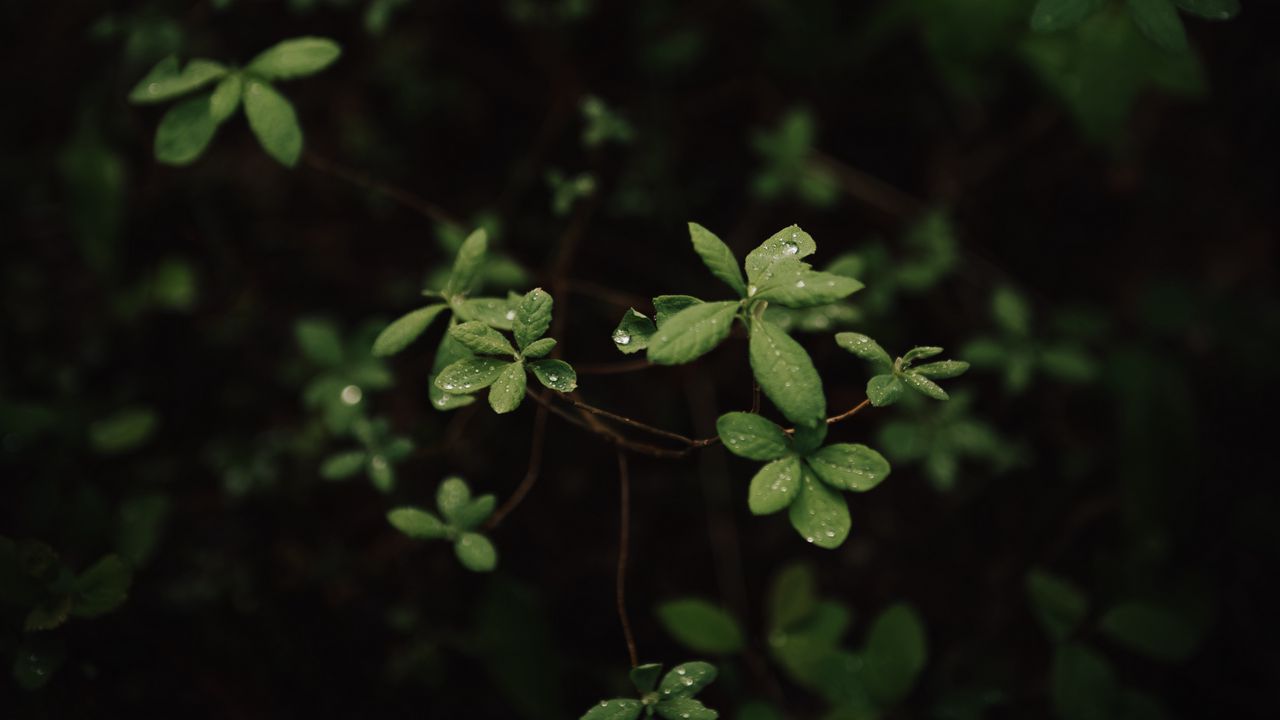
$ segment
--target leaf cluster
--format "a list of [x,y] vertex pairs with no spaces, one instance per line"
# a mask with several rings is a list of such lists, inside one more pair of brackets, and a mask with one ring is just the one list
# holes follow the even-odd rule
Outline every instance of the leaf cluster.
[[425,540],[445,540],[453,544],[456,555],[463,566],[475,572],[490,572],[497,565],[497,552],[490,540],[477,530],[493,512],[496,501],[491,493],[472,498],[470,487],[461,478],[452,477],[442,482],[437,492],[437,507],[440,515],[414,507],[399,507],[388,512],[387,517],[391,525],[410,537]]

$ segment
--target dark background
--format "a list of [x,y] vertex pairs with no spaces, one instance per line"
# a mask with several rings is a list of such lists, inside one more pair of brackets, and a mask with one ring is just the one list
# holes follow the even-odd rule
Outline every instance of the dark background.
[[[121,507],[139,495],[166,499],[153,550],[136,571],[129,599],[115,614],[46,631],[61,660],[55,678],[34,692],[0,680],[0,708],[10,717],[84,717],[153,710],[211,717],[412,716],[439,718],[570,717],[621,689],[627,661],[613,602],[619,492],[613,449],[552,417],[540,484],[493,536],[502,560],[492,577],[465,572],[445,546],[404,539],[383,518],[395,504],[432,505],[437,482],[452,472],[505,499],[526,471],[533,404],[499,418],[483,406],[437,415],[425,398],[433,337],[391,359],[395,387],[365,395],[371,409],[416,443],[389,498],[360,477],[339,485],[318,479],[320,460],[352,443],[326,434],[301,392],[316,371],[299,353],[293,326],[300,318],[328,317],[349,339],[414,307],[426,273],[451,259],[438,224],[377,191],[315,168],[319,157],[425,199],[465,225],[493,218],[497,245],[542,284],[566,237],[578,234],[566,277],[579,291],[557,296],[565,358],[585,366],[621,360],[608,338],[627,302],[666,292],[722,297],[687,244],[687,220],[712,228],[740,255],[792,221],[817,238],[820,263],[878,242],[897,258],[914,223],[930,208],[950,216],[958,258],[928,291],[898,294],[856,326],[895,351],[998,335],[989,308],[996,288],[1013,287],[1033,308],[1033,337],[1053,339],[1059,312],[1079,308],[1104,328],[1077,342],[1097,370],[1087,382],[1060,382],[1043,374],[1013,393],[994,369],[952,380],[1017,461],[966,458],[949,488],[909,461],[872,494],[850,497],[855,530],[839,551],[808,548],[780,517],[751,518],[743,501],[752,466],[713,448],[682,462],[632,458],[630,607],[642,658],[674,663],[687,656],[656,622],[654,605],[679,596],[704,596],[739,614],[758,650],[767,582],[788,561],[812,562],[823,592],[853,607],[855,642],[877,610],[899,600],[917,607],[928,631],[929,663],[911,697],[890,717],[943,717],[954,697],[996,690],[1002,699],[977,717],[1049,717],[1052,645],[1035,622],[1023,585],[1034,566],[1071,579],[1091,597],[1091,618],[1123,599],[1195,596],[1210,616],[1188,660],[1153,663],[1086,631],[1126,684],[1161,699],[1170,717],[1274,717],[1276,510],[1272,366],[1280,324],[1275,282],[1280,7],[1253,1],[1231,22],[1187,21],[1194,61],[1146,48],[1060,92],[1031,61],[1030,2],[584,3],[411,2],[378,34],[366,29],[364,3],[6,3],[0,11],[5,102],[0,364],[0,532],[46,542],[77,570],[118,547]],[[128,89],[165,53],[242,62],[284,37],[332,36],[345,54],[323,74],[281,85],[297,107],[309,155],[290,171],[260,151],[241,116],[223,126],[204,157],[188,169],[159,166],[149,152],[161,110],[127,104]],[[752,401],[744,341],[737,338],[693,366],[580,377],[583,399],[678,432],[705,437],[717,415]],[[751,138],[805,107],[818,128],[811,155],[840,178],[832,203],[758,195],[752,183],[766,165]],[[820,335],[806,336],[835,413],[861,401],[866,369]],[[121,453],[95,450],[90,428],[124,407],[149,407],[159,421],[146,441]],[[584,148],[578,102],[594,93],[634,127],[633,141]],[[730,660],[703,699],[728,717],[763,685],[753,669]],[[596,193],[557,215],[544,175],[551,168],[594,174]],[[831,440],[876,443],[877,431],[910,408],[868,412],[832,430]],[[1202,91],[1175,91],[1148,80],[1185,61],[1202,65]],[[16,609],[0,632],[6,665],[32,642]],[[782,679],[789,714],[819,718],[822,701]],[[166,262],[182,267],[180,291],[154,278]],[[866,191],[864,175],[890,188]]]

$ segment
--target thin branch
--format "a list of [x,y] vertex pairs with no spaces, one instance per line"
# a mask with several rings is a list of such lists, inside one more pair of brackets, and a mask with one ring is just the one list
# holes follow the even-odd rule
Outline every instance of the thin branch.
[[611,363],[587,364],[575,364],[574,369],[578,375],[608,375],[623,374],[652,368],[654,364],[642,358],[637,360]]
[[626,610],[625,593],[626,573],[629,549],[630,503],[630,484],[626,454],[620,448],[617,452],[620,490],[620,509],[619,544],[615,591],[617,611],[622,628],[632,668],[639,665],[637,648]]
[[492,529],[498,526],[502,520],[520,504],[536,483],[540,475],[548,412],[548,408],[540,404],[535,413],[528,466],[525,476],[509,498],[490,517],[484,525],[485,529]]
[[389,198],[434,222],[455,227],[462,227],[462,223],[440,207],[408,191],[377,179],[365,172],[338,164],[310,150],[305,150],[302,158],[304,163],[313,169]]
[[858,413],[870,405],[872,401],[868,398],[849,410],[839,415],[828,418],[826,422],[829,426],[840,422]]
[[919,214],[925,209],[926,203],[876,177],[821,152],[817,152],[812,156],[814,161],[834,174],[842,190],[851,197],[892,217],[900,219],[907,219]]
[[626,425],[651,434],[678,442],[692,448],[706,446],[716,441],[713,439],[697,440],[683,435],[652,426],[634,419],[624,416],[593,406],[570,397],[569,402],[575,407],[590,413],[606,417]]

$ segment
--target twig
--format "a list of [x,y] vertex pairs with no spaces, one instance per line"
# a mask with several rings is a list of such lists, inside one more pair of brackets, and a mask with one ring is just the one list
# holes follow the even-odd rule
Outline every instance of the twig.
[[626,610],[625,595],[625,584],[629,550],[630,500],[630,484],[626,454],[620,448],[617,452],[620,490],[620,521],[618,558],[615,591],[617,611],[623,632],[631,665],[633,668],[639,665],[637,648]]
[[818,152],[811,157],[814,161],[834,174],[842,190],[851,197],[894,218],[905,219],[919,214],[926,208],[925,203],[889,184],[865,172],[855,168],[831,156]]
[[568,398],[570,403],[575,407],[593,414],[600,415],[645,432],[681,443],[692,448],[701,447],[714,443],[717,439],[710,438],[699,440],[687,437],[683,435],[652,426],[634,419],[611,412],[585,403],[572,398]]
[[378,180],[365,172],[340,165],[310,150],[305,150],[302,159],[306,165],[318,171],[387,197],[437,223],[460,228],[463,224],[438,206],[408,191]]
[[868,398],[849,410],[839,415],[828,418],[825,422],[829,425],[835,424],[853,416],[870,405],[872,401]]
[[503,519],[519,505],[536,483],[539,477],[545,440],[545,434],[548,412],[548,407],[539,404],[534,417],[530,453],[527,470],[525,476],[509,498],[490,517],[483,526],[487,529],[492,529],[498,526]]
[[654,367],[652,362],[642,358],[637,360],[612,363],[588,364],[575,365],[574,369],[578,375],[612,375],[629,373]]

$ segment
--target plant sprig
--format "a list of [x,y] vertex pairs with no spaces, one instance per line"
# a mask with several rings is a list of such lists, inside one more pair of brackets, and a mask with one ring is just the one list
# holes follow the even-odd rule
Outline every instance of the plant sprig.
[[437,505],[440,515],[414,507],[399,507],[387,513],[389,524],[412,538],[427,540],[441,539],[453,543],[456,555],[464,567],[475,572],[490,572],[497,565],[497,552],[490,540],[476,529],[493,513],[496,501],[491,493],[472,498],[469,486],[462,479],[454,477],[443,481],[437,492]]

